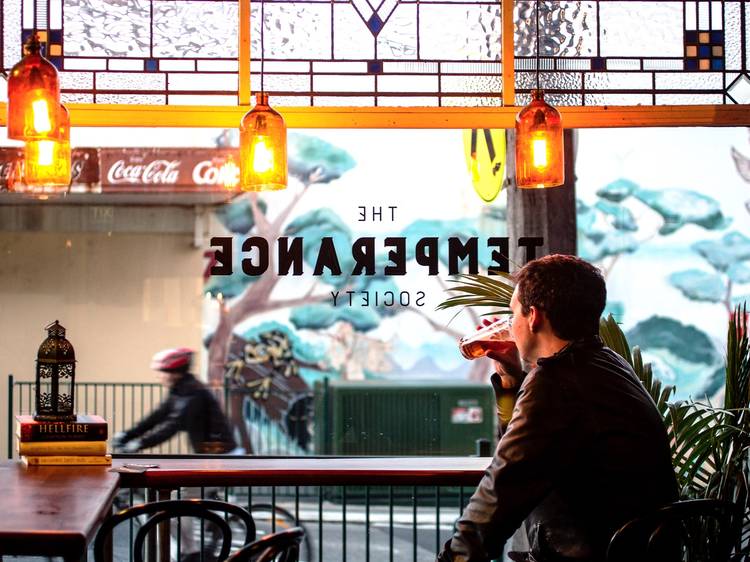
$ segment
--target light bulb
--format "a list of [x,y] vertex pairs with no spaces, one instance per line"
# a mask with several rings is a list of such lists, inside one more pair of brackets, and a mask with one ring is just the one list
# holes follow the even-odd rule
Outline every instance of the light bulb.
[[35,155],[36,157],[36,162],[32,163],[32,165],[41,166],[50,166],[53,164],[54,158],[55,141],[38,141],[38,148]]
[[48,103],[46,99],[37,99],[32,102],[33,122],[34,130],[38,133],[49,133],[52,129],[52,124],[50,120]]
[[269,145],[267,137],[261,136],[256,136],[253,142],[252,154],[253,170],[258,174],[263,174],[268,172],[273,169],[274,163],[274,155]]
[[549,165],[548,150],[548,146],[547,139],[543,136],[539,138],[532,139],[532,159],[533,165],[537,170],[542,170]]

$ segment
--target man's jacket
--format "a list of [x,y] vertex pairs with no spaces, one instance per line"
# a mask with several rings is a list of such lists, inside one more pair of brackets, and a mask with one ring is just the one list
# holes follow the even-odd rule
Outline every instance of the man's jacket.
[[450,552],[459,560],[482,562],[499,557],[504,543],[525,520],[534,559],[542,561],[579,560],[604,562],[607,544],[615,530],[632,518],[677,499],[677,488],[665,426],[652,400],[628,364],[595,337],[571,344],[553,356],[538,360],[538,366],[527,375],[522,385],[511,421],[497,448],[493,459],[458,523],[456,532],[439,559],[452,560]]
[[124,434],[123,441],[139,438],[143,449],[155,446],[166,441],[180,431],[186,431],[194,453],[227,453],[236,447],[229,424],[213,394],[191,374],[186,374],[172,386],[166,399],[148,416]]

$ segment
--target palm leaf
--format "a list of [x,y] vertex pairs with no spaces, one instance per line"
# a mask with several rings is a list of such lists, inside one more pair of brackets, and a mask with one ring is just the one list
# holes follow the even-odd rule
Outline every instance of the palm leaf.
[[514,289],[511,275],[504,273],[494,276],[489,276],[473,274],[460,274],[448,281],[457,284],[445,290],[454,293],[459,293],[448,298],[435,307],[440,310],[456,307],[491,307],[495,309],[485,314],[507,314],[511,313],[510,303]]
[[668,407],[668,399],[675,391],[675,387],[671,385],[666,385],[662,389],[662,382],[653,377],[651,365],[643,362],[642,356],[639,348],[635,346],[631,349],[623,332],[611,313],[607,318],[600,319],[600,328],[599,335],[604,343],[629,363],[649,394],[656,404],[658,410],[666,422]]

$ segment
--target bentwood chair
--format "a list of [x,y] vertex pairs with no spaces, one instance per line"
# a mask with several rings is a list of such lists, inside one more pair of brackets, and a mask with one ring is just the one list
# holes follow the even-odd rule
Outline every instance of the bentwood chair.
[[298,562],[300,545],[305,533],[303,529],[299,527],[295,527],[286,530],[267,535],[246,546],[231,556],[227,562],[269,562],[278,558],[278,562]]
[[[197,518],[211,523],[218,536],[216,541],[212,540],[212,549],[221,544],[221,549],[216,560],[223,561],[227,559],[232,545],[232,530],[227,519],[244,523],[245,531],[241,544],[248,545],[255,539],[256,529],[252,516],[244,508],[223,501],[202,499],[182,499],[152,502],[132,506],[109,516],[104,522],[97,533],[94,543],[94,562],[105,562],[105,547],[115,527],[122,522],[132,520],[141,522],[133,540],[133,562],[143,562],[145,541],[147,534],[155,530],[157,525],[164,522],[168,524],[173,519],[183,517]],[[148,515],[145,521],[141,520]]]
[[739,532],[739,527],[742,523],[742,510],[734,503],[709,499],[681,501],[668,505],[629,522],[616,531],[610,542],[607,554],[607,562],[680,562],[684,560],[706,562],[727,562]]

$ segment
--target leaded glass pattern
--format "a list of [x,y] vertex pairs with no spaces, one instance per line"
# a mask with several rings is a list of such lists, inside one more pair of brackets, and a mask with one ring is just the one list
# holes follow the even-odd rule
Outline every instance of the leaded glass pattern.
[[[515,70],[516,104],[526,104],[529,99],[529,92],[537,83],[537,63],[540,69],[538,84],[546,90],[549,102],[560,105],[685,105],[750,103],[750,79],[747,66],[748,52],[747,41],[748,3],[743,1],[643,1],[615,0],[532,2],[516,1],[514,8],[515,34]],[[537,6],[540,32],[537,42]]]
[[[498,0],[256,0],[250,7],[250,90],[267,90],[276,106],[500,106],[502,97],[502,6]],[[525,104],[537,83],[546,90],[548,101],[560,105],[645,105],[750,103],[747,38],[750,34],[750,0],[695,1],[613,0],[514,0],[514,61],[516,105]],[[0,0],[3,9],[0,47],[6,72],[21,58],[21,43],[35,29],[39,31],[48,57],[60,70],[64,103],[237,105],[239,80],[238,46],[239,10],[238,0]],[[537,36],[537,15],[541,33]]]
[[499,2],[479,0],[442,1],[384,0],[337,0],[333,2],[268,0],[253,3],[251,9],[251,89],[269,91],[275,104],[291,106],[328,105],[381,106],[483,106],[501,105],[501,6]]
[[45,45],[46,55],[60,72],[62,101],[68,103],[165,104],[237,105],[238,100],[238,5],[236,0],[3,0],[3,63],[6,71],[20,59],[22,42],[36,29]]

